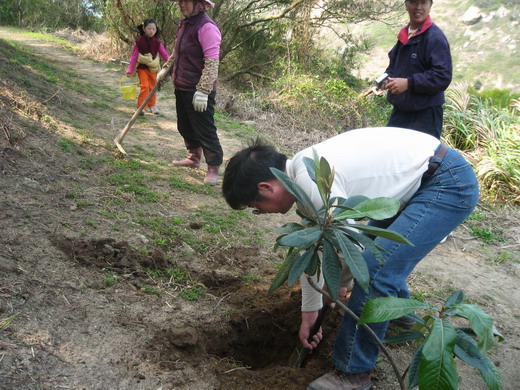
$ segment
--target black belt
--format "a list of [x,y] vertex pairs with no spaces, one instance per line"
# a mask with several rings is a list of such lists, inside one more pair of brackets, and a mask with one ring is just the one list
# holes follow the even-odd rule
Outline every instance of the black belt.
[[441,143],[435,152],[434,156],[430,158],[427,170],[425,172],[422,177],[421,181],[421,185],[428,181],[438,168],[449,148],[446,144]]

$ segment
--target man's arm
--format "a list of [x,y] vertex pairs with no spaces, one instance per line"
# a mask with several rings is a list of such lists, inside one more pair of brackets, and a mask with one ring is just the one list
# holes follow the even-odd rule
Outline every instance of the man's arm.
[[430,64],[430,68],[421,73],[413,74],[408,80],[410,89],[418,93],[436,93],[446,90],[450,84],[452,79],[452,61],[449,44],[447,40],[441,32],[441,36],[437,36],[431,37],[425,54],[426,60]]

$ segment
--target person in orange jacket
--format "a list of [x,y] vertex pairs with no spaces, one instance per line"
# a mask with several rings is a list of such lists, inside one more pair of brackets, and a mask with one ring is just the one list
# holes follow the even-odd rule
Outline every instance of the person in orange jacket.
[[[162,43],[157,37],[160,32],[155,19],[146,19],[142,25],[137,26],[141,36],[136,40],[131,57],[129,65],[125,73],[129,77],[134,76],[137,65],[137,72],[140,82],[140,91],[137,102],[139,108],[143,102],[157,83],[157,72],[161,69],[160,58],[167,62],[169,55]],[[142,116],[147,108],[154,114],[159,115],[160,111],[156,104],[156,95],[155,93],[141,113]]]

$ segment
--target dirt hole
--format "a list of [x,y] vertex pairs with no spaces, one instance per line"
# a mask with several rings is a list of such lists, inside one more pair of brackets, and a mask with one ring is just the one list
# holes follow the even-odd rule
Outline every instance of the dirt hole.
[[251,367],[252,370],[259,370],[272,366],[287,365],[290,355],[297,344],[297,335],[300,316],[297,291],[283,291],[272,293],[261,290],[255,290],[243,288],[235,294],[235,300],[236,314],[230,316],[230,331],[220,337],[220,343],[214,344],[208,343],[208,352],[223,358],[230,358],[244,366]]

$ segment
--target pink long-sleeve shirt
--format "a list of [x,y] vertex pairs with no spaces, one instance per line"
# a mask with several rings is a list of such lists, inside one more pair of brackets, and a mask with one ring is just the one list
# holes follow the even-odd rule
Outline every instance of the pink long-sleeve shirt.
[[[134,46],[130,60],[130,63],[127,69],[126,73],[131,73],[134,71],[137,64],[139,50],[136,44]],[[168,61],[169,55],[162,43],[161,43],[159,47],[158,53],[164,61]]]

